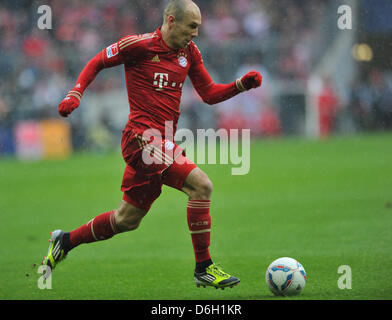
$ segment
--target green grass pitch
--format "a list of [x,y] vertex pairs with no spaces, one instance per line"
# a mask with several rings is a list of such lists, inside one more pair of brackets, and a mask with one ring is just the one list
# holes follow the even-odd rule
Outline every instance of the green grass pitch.
[[[57,228],[68,230],[76,228],[98,214],[116,208],[121,198],[120,186],[124,165],[120,152],[103,155],[91,154],[76,154],[67,160],[55,161],[20,162],[10,159],[0,159],[0,254],[2,263],[0,278],[0,299],[203,299],[254,300],[263,299],[392,299],[392,145],[392,134],[335,137],[321,142],[299,138],[263,140],[254,140],[251,144],[251,169],[247,176],[231,176],[231,165],[200,165],[214,183],[211,213],[212,217],[211,252],[214,261],[220,263],[225,270],[241,278],[240,285],[232,289],[196,288],[193,281],[194,256],[186,219],[186,196],[166,186],[138,230],[118,235],[107,241],[82,245],[71,252],[52,274],[52,289],[38,289],[37,282],[40,276],[34,263],[39,263],[47,251],[49,232]],[[301,295],[293,298],[276,298],[269,292],[264,279],[265,271],[270,262],[282,256],[294,257],[307,269],[308,281]],[[340,265],[350,265],[352,273],[352,289],[342,289],[338,287]]]

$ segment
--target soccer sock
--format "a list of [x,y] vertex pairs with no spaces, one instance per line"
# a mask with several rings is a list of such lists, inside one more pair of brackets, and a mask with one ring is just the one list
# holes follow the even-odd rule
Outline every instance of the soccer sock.
[[83,243],[88,243],[108,239],[114,236],[118,232],[115,221],[114,214],[115,211],[110,211],[101,214],[97,216],[91,220],[87,223],[69,233],[70,250],[71,249]]
[[187,219],[188,225],[191,235],[194,251],[196,263],[196,272],[199,272],[203,270],[212,263],[211,258],[209,252],[210,238],[211,224],[211,217],[209,213],[210,205],[210,200],[189,200],[187,207]]
[[210,259],[207,260],[202,262],[196,263],[196,266],[195,271],[198,273],[204,272],[206,268],[212,264],[213,264],[212,260]]

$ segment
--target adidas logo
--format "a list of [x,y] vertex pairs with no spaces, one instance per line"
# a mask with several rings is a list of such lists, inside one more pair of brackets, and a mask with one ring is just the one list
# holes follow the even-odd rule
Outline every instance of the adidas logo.
[[154,62],[159,62],[160,60],[158,55],[157,54],[150,60]]
[[208,282],[212,282],[217,279],[216,278],[216,277],[213,276],[209,274],[204,274],[206,275],[201,275],[200,278]]

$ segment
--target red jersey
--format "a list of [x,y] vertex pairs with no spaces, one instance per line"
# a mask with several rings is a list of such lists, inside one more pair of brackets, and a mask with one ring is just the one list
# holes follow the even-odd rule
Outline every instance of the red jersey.
[[[192,40],[186,48],[175,50],[166,46],[159,28],[154,32],[141,35],[127,36],[102,51],[104,66],[108,67],[124,63],[127,90],[130,109],[129,124],[135,132],[140,133],[149,128],[159,129],[163,137],[165,133],[165,122],[173,123],[172,134],[175,134],[180,113],[179,109],[183,85],[188,74],[193,82],[193,74],[197,74],[196,70],[203,62],[200,52]],[[198,86],[208,86],[208,83],[198,83]],[[203,81],[210,81],[210,78]]]
[[[183,84],[188,74],[195,89],[203,101],[208,104],[215,104],[226,100],[247,89],[243,85],[240,79],[228,84],[215,84],[204,66],[201,54],[196,45],[191,41],[186,48],[175,50],[166,46],[159,27],[155,32],[141,35],[127,36],[103,50],[87,63],[78,78],[75,86],[68,94],[66,99],[74,98],[80,101],[84,91],[102,69],[123,64],[125,69],[126,83],[130,108],[129,120],[126,129],[132,128],[136,133],[141,134],[147,129],[158,129],[164,138],[167,132],[170,136],[165,138],[172,139],[175,134],[180,113],[179,108]],[[165,125],[169,126],[169,130],[165,130]]]

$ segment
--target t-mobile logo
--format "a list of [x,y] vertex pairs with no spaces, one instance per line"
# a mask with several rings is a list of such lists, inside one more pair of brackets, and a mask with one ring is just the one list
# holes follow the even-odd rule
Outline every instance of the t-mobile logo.
[[[168,74],[166,73],[154,73],[154,80],[153,84],[159,87],[155,90],[161,90],[163,87],[168,85]],[[158,77],[158,81],[157,79]]]

